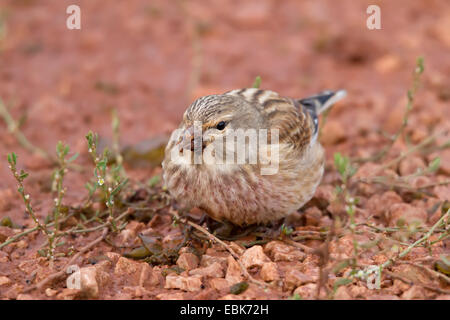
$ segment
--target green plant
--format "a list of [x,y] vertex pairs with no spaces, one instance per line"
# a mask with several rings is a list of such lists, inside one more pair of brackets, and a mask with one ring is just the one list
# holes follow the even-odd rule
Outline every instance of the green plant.
[[260,88],[261,82],[261,78],[260,76],[256,76],[252,86],[254,88]]
[[34,222],[38,230],[41,230],[48,240],[48,250],[46,255],[50,260],[54,260],[54,254],[55,244],[54,242],[56,238],[57,231],[55,230],[52,231],[46,224],[42,224],[37,217],[31,204],[30,194],[26,193],[25,188],[23,182],[28,177],[28,173],[22,170],[18,172],[16,167],[17,163],[17,156],[15,153],[7,154],[7,158],[9,165],[9,167],[12,173],[18,184],[17,190],[21,196],[23,201],[25,205],[25,209]]
[[418,57],[416,61],[416,66],[413,72],[413,83],[411,88],[407,92],[407,102],[403,116],[401,125],[397,132],[392,135],[388,137],[389,141],[387,145],[378,152],[371,156],[367,158],[359,159],[354,160],[360,162],[373,161],[380,161],[386,156],[400,136],[404,135],[404,129],[407,127],[410,113],[413,108],[415,96],[420,86],[420,78],[423,73],[425,69],[424,64],[424,57]]
[[111,223],[113,231],[118,231],[114,217],[114,210],[115,198],[121,191],[128,181],[128,178],[122,179],[120,173],[121,166],[118,165],[114,166],[112,170],[108,170],[108,150],[106,147],[102,154],[98,155],[97,153],[98,139],[98,135],[91,132],[90,131],[86,137],[88,144],[88,151],[94,163],[94,182],[86,184],[90,196],[93,196],[96,190],[100,190],[102,198],[107,208],[109,215],[108,219]]

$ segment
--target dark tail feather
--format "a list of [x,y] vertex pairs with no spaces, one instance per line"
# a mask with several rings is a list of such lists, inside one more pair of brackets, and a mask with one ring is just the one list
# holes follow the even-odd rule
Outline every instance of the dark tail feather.
[[346,90],[339,90],[335,92],[331,91],[325,91],[313,96],[303,99],[299,100],[300,103],[310,111],[313,111],[317,116],[325,111],[331,106],[338,101],[342,99],[346,96]]
[[315,126],[314,134],[317,136],[318,128],[318,116],[325,111],[335,103],[342,99],[346,96],[346,90],[339,90],[335,92],[331,91],[325,91],[313,96],[299,100],[298,101],[308,112],[310,114]]

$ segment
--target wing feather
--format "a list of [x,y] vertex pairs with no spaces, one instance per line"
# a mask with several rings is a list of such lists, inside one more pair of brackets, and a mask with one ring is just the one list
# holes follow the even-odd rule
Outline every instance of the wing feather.
[[296,150],[301,151],[310,143],[314,132],[314,122],[309,112],[306,111],[301,104],[294,100],[286,97],[280,96],[277,92],[255,88],[248,88],[244,89],[233,90],[226,93],[226,94],[238,96],[255,105],[261,112],[265,114],[268,120],[270,130],[279,129],[279,143],[291,145]]

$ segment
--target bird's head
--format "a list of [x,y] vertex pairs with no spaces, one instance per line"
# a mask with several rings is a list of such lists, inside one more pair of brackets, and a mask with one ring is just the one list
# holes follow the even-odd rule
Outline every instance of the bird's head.
[[235,135],[237,130],[259,129],[265,127],[265,122],[256,105],[251,103],[246,100],[236,96],[228,95],[211,95],[202,97],[193,102],[183,115],[183,119],[179,129],[181,134],[177,141],[179,149],[187,149],[193,151],[200,152],[213,142],[219,139],[225,139],[229,135]]

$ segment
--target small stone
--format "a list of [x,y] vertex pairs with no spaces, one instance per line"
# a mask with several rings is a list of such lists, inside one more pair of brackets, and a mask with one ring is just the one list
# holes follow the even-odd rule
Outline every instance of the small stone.
[[221,278],[213,278],[211,279],[210,279],[209,283],[212,289],[219,290],[219,291],[230,287],[230,286],[229,282],[225,279]]
[[130,300],[132,299],[132,295],[128,292],[120,292],[114,296],[115,300]]
[[120,257],[117,262],[114,270],[114,274],[118,275],[122,275],[124,274],[129,275],[131,279],[135,281],[137,283],[139,279],[141,268],[142,268],[142,264],[138,262],[122,257]]
[[112,265],[111,261],[107,260],[102,260],[100,261],[93,266],[98,270],[96,271],[100,271],[108,273],[110,272],[110,269]]
[[188,276],[190,277],[181,276],[173,274],[169,274],[171,275],[167,275],[166,279],[165,288],[168,289],[180,289],[186,291],[195,292],[193,291],[198,291],[202,288],[202,284],[201,277],[199,276]]
[[345,129],[343,126],[342,122],[335,120],[333,120],[329,119],[329,120],[325,125],[323,132],[322,130],[321,142],[325,145],[333,145],[346,139],[346,134],[347,134]]
[[443,185],[441,186],[436,186],[433,188],[433,192],[440,200],[445,201],[449,199],[450,189],[450,185]]
[[177,293],[162,293],[157,295],[156,298],[160,300],[185,300],[185,293],[179,292],[175,292]]
[[411,179],[411,183],[410,185],[414,188],[418,189],[423,187],[429,184],[431,184],[431,180],[429,177],[425,176],[419,176]]
[[297,295],[301,297],[303,299],[311,299],[315,298],[316,294],[317,287],[316,284],[312,283],[309,283],[298,287],[294,290],[293,295]]
[[351,300],[352,298],[348,290],[345,286],[340,286],[336,291],[334,298],[337,300]]
[[[354,250],[354,239],[352,235],[348,234],[339,238],[338,242],[331,242],[330,247],[330,252],[333,256],[335,258],[343,259],[347,259],[350,257]],[[335,253],[336,255],[335,257],[334,255]]]
[[217,291],[211,288],[207,288],[205,289],[200,291],[194,295],[193,294],[192,300],[215,300],[219,297]]
[[40,156],[41,155],[35,154],[34,153],[29,155],[24,159],[25,161],[25,167],[30,170],[37,171],[41,169],[50,168],[52,165],[51,161]]
[[388,260],[388,258],[385,254],[381,253],[379,253],[372,256],[373,263],[374,262],[376,265],[380,265],[384,263]]
[[228,294],[218,299],[219,300],[244,300],[244,297],[240,295]]
[[417,144],[424,140],[424,139],[428,137],[429,133],[429,131],[426,125],[422,124],[423,125],[418,125],[414,128],[412,129],[411,138],[411,142],[415,144]]
[[227,268],[227,261],[228,261],[226,256],[216,256],[205,254],[201,256],[201,261],[200,265],[204,267],[206,267],[214,263],[220,263],[224,270],[225,269]]
[[51,297],[55,296],[58,292],[59,291],[49,288],[48,287],[45,291],[46,296]]
[[82,268],[70,277],[79,276],[80,286],[80,290],[76,292],[79,293],[84,297],[93,299],[98,298],[98,294],[99,290],[97,280],[96,281],[97,270],[92,266],[90,267],[86,267]]
[[356,286],[350,286],[349,291],[350,296],[351,296],[354,298],[365,298],[367,295],[368,290],[366,287],[362,286],[358,286],[354,285]]
[[435,20],[431,26],[430,24],[430,34],[441,43],[448,48],[450,48],[450,35],[448,31],[449,29],[450,31],[450,14],[446,13],[448,14],[440,15],[440,16],[436,21]]
[[316,206],[306,209],[304,214],[306,221],[306,225],[311,226],[319,226],[322,217],[322,213]]
[[20,300],[37,300],[34,297],[29,294],[18,294],[17,298],[15,299]]
[[8,238],[14,235],[14,230],[8,227],[2,226],[0,226],[0,243],[1,243],[5,242]]
[[280,277],[278,269],[276,263],[272,262],[268,262],[264,263],[261,269],[260,274],[263,280],[266,281],[275,281],[280,279]]
[[272,259],[272,260],[276,262],[281,261],[302,261],[305,259],[306,255],[297,248],[290,246],[279,241],[272,241],[265,245],[265,250],[269,255]]
[[24,240],[21,240],[16,243],[16,247],[21,249],[26,248],[28,247],[28,243]]
[[113,252],[108,252],[104,254],[110,259],[110,261],[114,264],[116,264],[118,261],[122,256],[120,254]]
[[131,239],[135,239],[135,233],[133,231],[126,229],[125,229],[121,231],[119,236],[122,243],[125,243]]
[[450,175],[450,149],[444,149],[440,154],[440,158],[441,158],[439,170],[446,174],[446,175]]
[[8,277],[4,276],[0,276],[0,286],[5,286],[11,284],[12,282]]
[[224,270],[220,264],[216,262],[215,262],[207,267],[206,267],[194,269],[190,271],[189,270],[189,275],[198,275],[206,277],[211,277],[222,278],[224,275]]
[[384,294],[377,294],[367,297],[368,300],[400,300],[398,296],[394,295]]
[[199,260],[197,256],[195,254],[191,253],[182,253],[177,260],[176,264],[181,268],[188,271],[197,268],[199,264]]
[[[12,203],[11,200],[12,199],[14,194],[13,190],[8,188],[9,189],[6,189],[0,190],[0,211],[6,212],[4,211],[6,211],[10,208]],[[1,239],[0,242],[2,242]]]
[[410,175],[416,173],[418,169],[423,169],[427,166],[426,165],[424,161],[421,157],[415,156],[410,156],[412,157],[408,157],[401,161],[399,167],[399,171],[402,176]]
[[406,300],[419,299],[424,299],[424,289],[416,285],[412,285],[411,288],[404,292],[401,296],[401,298]]
[[393,134],[398,131],[399,127],[401,126],[403,122],[405,106],[407,102],[407,99],[406,94],[404,98],[400,99],[395,103],[390,105],[389,109],[389,113],[386,116],[388,117],[383,121],[382,125],[382,129],[386,132],[390,134]]
[[248,0],[240,4],[239,10],[235,11],[229,15],[232,22],[240,28],[248,29],[251,28],[257,28],[265,25],[270,18],[271,11],[272,9],[271,2],[266,0]]
[[391,292],[396,295],[399,295],[406,291],[410,288],[410,285],[407,284],[400,280],[396,279],[393,280],[393,285],[391,286],[390,291]]
[[399,65],[400,65],[400,61],[399,57],[395,55],[388,54],[381,57],[376,60],[374,65],[375,69],[378,73],[383,74],[389,73],[398,69]]
[[2,293],[2,297],[9,299],[16,299],[18,294],[22,293],[24,288],[23,286],[16,283],[14,283],[7,291]]
[[308,283],[314,282],[314,278],[299,271],[294,269],[291,269],[286,273],[285,278],[285,286],[286,290],[292,290],[297,287],[305,284]]
[[369,198],[367,202],[366,207],[370,212],[372,216],[376,217],[387,218],[386,212],[388,212],[392,205],[398,203],[403,203],[402,199],[396,192],[392,191],[386,191],[382,195],[376,194]]
[[132,220],[132,221],[129,222],[126,227],[126,230],[129,230],[135,234],[135,235],[140,231],[145,228],[145,224],[137,221]]
[[[7,263],[9,261],[9,257],[8,253],[4,252],[5,251],[0,251],[0,263]],[[0,242],[1,244],[1,240]]]
[[57,295],[57,299],[66,300],[72,300],[76,298],[80,294],[81,290],[77,289],[74,289],[66,288],[62,290],[62,292]]
[[316,190],[314,197],[318,201],[320,205],[319,207],[325,207],[330,203],[332,202],[335,196],[334,194],[335,192],[335,188],[331,185],[319,185]]
[[231,285],[243,281],[243,279],[241,269],[239,265],[235,259],[231,256],[229,256],[227,260],[228,261],[228,265],[225,278],[228,282]]
[[153,268],[149,265],[146,263],[142,265],[142,267],[139,280],[139,286],[142,287],[148,286],[152,287],[159,286],[161,281],[160,276],[162,277],[160,273],[158,273],[159,269]]
[[333,223],[332,219],[330,217],[326,216],[322,216],[320,220],[319,225],[323,227],[331,227],[331,226]]
[[396,226],[402,221],[409,225],[416,223],[423,226],[426,222],[428,217],[427,213],[425,209],[413,206],[409,204],[402,203],[392,205],[389,211],[389,226]]
[[237,255],[241,256],[246,250],[246,248],[240,245],[235,242],[231,242],[230,241],[229,246]]
[[270,260],[265,254],[261,245],[256,245],[246,250],[240,258],[242,263],[247,269],[249,268],[256,267],[260,267],[266,262],[270,262]]
[[130,294],[132,299],[138,297],[142,297],[147,294],[149,294],[149,291],[148,291],[144,288],[140,286],[127,286],[122,288],[124,293],[128,293]]

